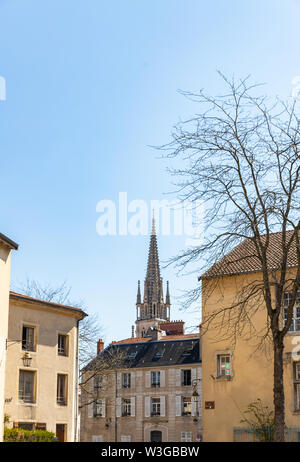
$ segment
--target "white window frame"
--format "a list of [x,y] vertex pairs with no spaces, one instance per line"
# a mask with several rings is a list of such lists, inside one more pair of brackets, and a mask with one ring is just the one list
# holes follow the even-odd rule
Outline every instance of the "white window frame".
[[122,403],[122,417],[131,416],[131,407],[132,405],[131,398],[123,398]]
[[[296,302],[293,308],[293,315],[290,326],[288,332],[299,332],[300,330],[300,292],[297,292]],[[292,295],[289,293],[285,293],[284,296],[283,318],[283,323],[285,324],[287,316],[287,312],[288,308],[287,307],[289,303],[289,299]]]
[[123,373],[122,376],[122,388],[126,389],[131,388],[131,373]]
[[160,371],[151,371],[151,387],[154,388],[160,388],[161,380],[161,375]]
[[193,440],[193,432],[181,432],[181,442],[192,442]]
[[161,414],[161,404],[160,397],[152,397],[151,400],[151,416],[156,416],[154,415],[160,416]]
[[131,436],[129,435],[121,435],[121,442],[131,442]]
[[[230,353],[223,353],[217,355],[217,376],[218,378],[227,377],[231,377],[232,375],[232,359]],[[227,366],[229,363],[230,367],[228,368]]]
[[105,403],[103,399],[99,399],[95,400],[93,408],[93,416],[96,417],[103,417],[104,415],[104,409]]
[[[181,407],[182,415],[187,415],[191,416],[192,414],[192,397],[183,396],[182,399],[181,403]],[[185,410],[186,408],[188,409],[187,411]],[[185,401],[185,400],[189,400],[190,401]],[[187,404],[187,406],[184,405]]]

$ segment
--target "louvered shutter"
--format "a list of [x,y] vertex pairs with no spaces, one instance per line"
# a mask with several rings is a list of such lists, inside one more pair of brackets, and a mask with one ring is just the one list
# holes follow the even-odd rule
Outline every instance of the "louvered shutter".
[[165,396],[161,396],[160,399],[160,416],[165,417],[166,413],[165,402],[166,404]]
[[180,369],[176,369],[176,386],[182,386],[182,371]]
[[149,371],[146,372],[145,381],[146,383],[145,384],[146,388],[150,388],[151,386],[151,372]]
[[118,397],[117,399],[116,397],[116,417],[121,417],[121,412],[122,398]]
[[161,370],[160,373],[160,387],[165,387],[165,370]]
[[89,405],[88,403],[88,418],[93,418],[94,416],[94,403],[90,403]]
[[177,395],[175,400],[176,410],[176,416],[181,416],[182,414],[182,400],[181,396],[179,396]]
[[131,388],[135,389],[136,387],[136,374],[137,373],[133,372],[131,374]]
[[145,417],[150,417],[150,412],[151,414],[150,407],[150,397],[145,397]]
[[136,406],[135,405],[135,397],[131,397],[131,416],[135,417]]
[[106,400],[104,397],[102,400],[102,417],[105,418],[106,416]]

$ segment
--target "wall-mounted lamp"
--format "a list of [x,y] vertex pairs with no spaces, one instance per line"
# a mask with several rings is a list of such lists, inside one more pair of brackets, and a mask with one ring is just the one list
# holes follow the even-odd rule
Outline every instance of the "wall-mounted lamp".
[[31,358],[28,352],[25,352],[22,358],[23,363],[24,367],[30,367],[32,359],[32,356]]

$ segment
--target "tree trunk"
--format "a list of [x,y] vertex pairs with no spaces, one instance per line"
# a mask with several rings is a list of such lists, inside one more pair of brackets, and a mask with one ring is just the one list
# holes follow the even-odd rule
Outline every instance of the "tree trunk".
[[284,437],[285,417],[283,376],[283,352],[284,348],[283,341],[278,339],[274,338],[274,386],[273,390],[274,410],[275,413],[274,418],[274,442],[284,442]]

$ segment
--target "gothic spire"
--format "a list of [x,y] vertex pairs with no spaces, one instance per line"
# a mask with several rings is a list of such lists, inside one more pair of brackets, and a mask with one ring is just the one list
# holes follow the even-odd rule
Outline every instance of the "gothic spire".
[[148,303],[155,301],[160,302],[162,294],[162,289],[160,273],[159,260],[158,253],[157,240],[155,226],[155,220],[153,215],[152,222],[152,228],[150,240],[149,250],[148,257],[147,270],[145,284],[145,288],[147,291],[147,295],[146,293]]

